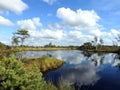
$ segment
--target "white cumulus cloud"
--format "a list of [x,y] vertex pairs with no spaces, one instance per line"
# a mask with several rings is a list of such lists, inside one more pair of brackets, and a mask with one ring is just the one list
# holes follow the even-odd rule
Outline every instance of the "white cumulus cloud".
[[[62,30],[58,29],[50,28],[51,29],[47,28],[43,28],[41,21],[40,23],[40,18],[37,17],[35,18],[23,20],[18,21],[17,24],[20,29],[24,29],[28,30],[31,37],[31,39],[32,41],[40,39],[39,40],[49,41],[54,40],[61,40],[65,34],[64,33]],[[56,24],[55,27],[57,25],[57,27],[60,26]]]
[[69,37],[76,39],[79,39],[83,36],[81,32],[79,31],[70,31],[69,33]]
[[66,8],[62,7],[63,8],[59,8],[57,11],[57,17],[61,18],[65,24],[69,25],[70,26],[74,26],[87,27],[96,26],[98,21],[100,18],[96,13],[94,10],[88,11],[90,10],[83,10],[79,9],[75,11],[71,10],[70,8]]
[[120,35],[120,31],[119,31],[115,29],[111,29],[111,34],[117,36],[119,33]]
[[94,10],[84,10],[80,9],[76,10],[75,11],[70,9],[71,8],[67,8],[61,7],[63,8],[59,8],[57,11],[57,17],[61,19],[62,19],[62,23],[65,24],[63,25],[70,29],[75,30],[81,30],[79,31],[84,32],[89,35],[98,36],[102,36],[101,26],[102,27],[99,23],[98,23],[100,19],[100,18]]
[[21,0],[0,0],[0,12],[3,12],[5,10],[9,10],[18,14],[21,13],[22,13],[22,11],[28,8],[27,4],[26,4]]
[[9,20],[1,16],[0,17],[0,27],[1,25],[12,26],[14,24]]
[[55,39],[59,40],[63,38],[64,34],[65,35],[63,31],[59,30],[53,30],[47,29],[43,29],[41,32],[42,35],[40,35],[44,38],[49,39]]
[[35,18],[23,20],[18,21],[17,23],[20,29],[34,30],[36,30],[38,26],[42,26],[42,23],[40,22],[40,18],[36,17]]

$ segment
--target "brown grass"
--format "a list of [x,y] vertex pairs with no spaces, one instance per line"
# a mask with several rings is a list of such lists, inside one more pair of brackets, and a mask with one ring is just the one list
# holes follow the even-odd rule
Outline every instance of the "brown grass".
[[36,66],[37,67],[38,67],[41,72],[45,72],[51,70],[56,69],[63,65],[63,64],[66,62],[55,58],[51,58],[45,55],[46,56],[44,56],[40,58],[33,58],[25,59],[21,60],[26,64],[24,64],[26,69],[29,70],[30,70]]

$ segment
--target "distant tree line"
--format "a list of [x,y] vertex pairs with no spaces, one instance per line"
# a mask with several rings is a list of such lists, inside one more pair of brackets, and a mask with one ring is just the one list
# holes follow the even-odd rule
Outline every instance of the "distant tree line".
[[[107,52],[111,52],[120,53],[120,47],[113,44],[114,45],[104,45],[104,42],[102,38],[99,38],[95,36],[93,40],[92,41],[83,43],[83,45],[82,45],[77,49],[81,50],[92,51],[98,51]],[[118,44],[120,41],[120,35],[116,38],[117,42]]]
[[43,46],[46,47],[56,47],[56,45],[54,45],[50,42],[49,44]]

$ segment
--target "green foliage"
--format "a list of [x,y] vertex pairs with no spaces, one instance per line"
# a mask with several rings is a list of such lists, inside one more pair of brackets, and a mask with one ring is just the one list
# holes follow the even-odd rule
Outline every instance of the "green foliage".
[[92,44],[91,42],[87,42],[85,43],[81,46],[79,48],[83,50],[88,50],[95,49],[95,48]]
[[14,33],[14,35],[12,39],[12,43],[18,45],[19,41],[23,47],[23,44],[26,38],[30,37],[30,36],[27,30],[21,29],[19,30],[18,31]]
[[[50,87],[49,88],[51,87],[51,90],[56,90],[54,85],[50,85],[50,83],[48,86],[42,77],[42,73],[40,73],[38,69],[36,68],[38,67],[34,67],[31,71],[27,71],[24,67],[22,62],[18,60],[14,59],[16,58],[12,56],[8,58],[4,57],[5,58],[1,60],[0,63],[0,90],[49,90],[46,88]],[[55,89],[52,89],[53,88]]]
[[23,35],[28,36],[29,36],[28,31],[24,29],[22,29],[18,30],[15,34],[22,35],[25,36]]

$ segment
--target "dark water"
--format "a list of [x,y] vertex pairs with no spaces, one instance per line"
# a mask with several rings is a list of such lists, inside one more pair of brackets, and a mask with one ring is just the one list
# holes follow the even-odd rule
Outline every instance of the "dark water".
[[27,51],[25,55],[24,53],[24,56],[33,57],[39,57],[45,54],[49,54],[53,56],[51,57],[55,57],[62,60],[66,61],[66,64],[65,64],[60,68],[54,71],[51,71],[47,73],[44,77],[46,81],[52,80],[56,86],[60,78],[63,80],[62,84],[65,85],[74,85],[76,90],[120,90],[120,61],[118,58],[117,54],[110,53],[108,54],[96,54],[98,53],[93,54],[89,54],[81,51],[75,50],[61,50],[59,51]]

